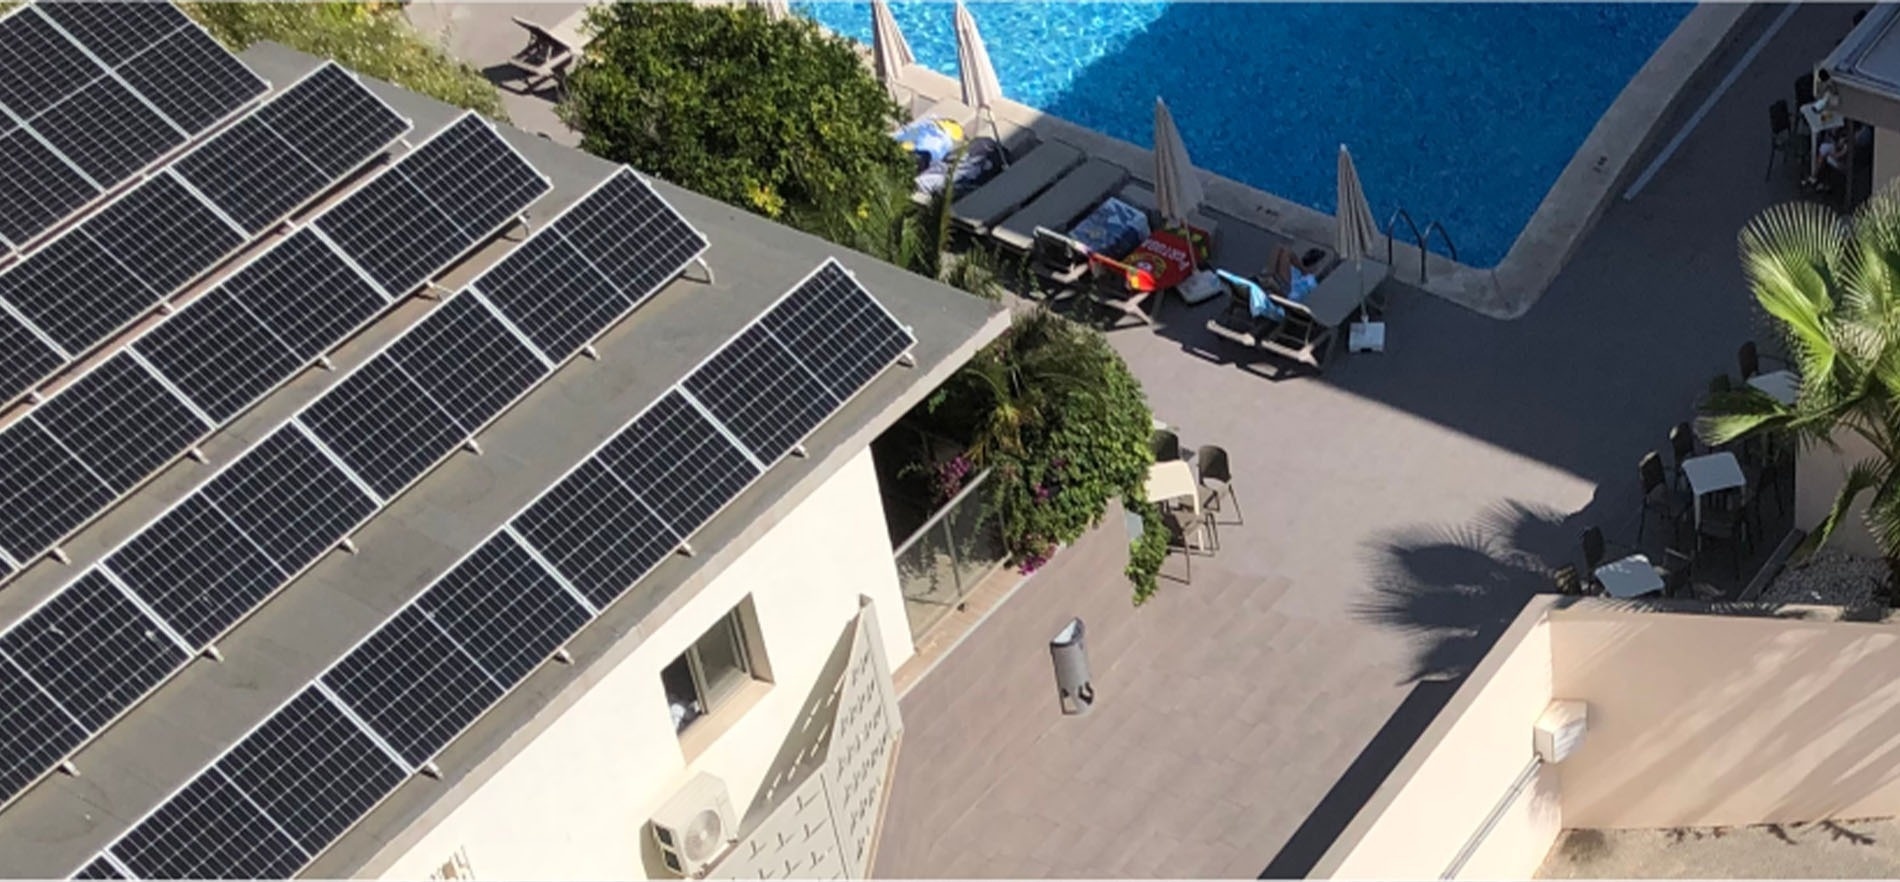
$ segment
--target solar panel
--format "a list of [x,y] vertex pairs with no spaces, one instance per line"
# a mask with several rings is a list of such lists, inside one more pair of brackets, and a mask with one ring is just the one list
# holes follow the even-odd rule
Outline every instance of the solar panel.
[[762,325],[754,323],[683,380],[683,386],[722,423],[731,429],[762,463],[774,463],[832,413],[841,402],[814,374]]
[[173,167],[179,174],[253,234],[261,232],[383,151],[409,125],[353,78],[332,64],[326,64],[242,121],[180,159]]
[[[217,762],[210,774],[221,774],[310,854],[318,853],[406,777],[406,771],[380,750],[363,730],[315,688],[307,688]],[[244,878],[216,872],[216,878]]]
[[96,196],[99,191],[30,132],[22,127],[0,134],[0,206],[7,206],[0,214],[0,238],[17,246],[26,243]]
[[234,525],[257,544],[285,572],[299,572],[375,509],[375,503],[293,426],[286,426],[258,445],[206,485],[203,493]]
[[555,578],[506,533],[497,533],[416,599],[415,607],[476,659],[481,668],[505,688],[512,688],[588,622],[589,612],[558,584]]
[[383,498],[394,496],[443,456],[455,450],[469,435],[405,372],[389,358],[372,359],[302,412],[298,419]]
[[221,422],[232,417],[291,376],[385,307],[386,301],[314,234],[306,230],[291,236],[228,277],[136,343],[133,347],[212,418]]
[[15,561],[30,561],[113,499],[113,492],[32,420],[21,420],[0,433],[0,476],[0,545]]
[[30,413],[25,420],[38,424],[117,494],[125,492],[193,442],[208,428],[193,412],[129,354],[123,352],[111,358]]
[[30,9],[0,19],[0,105],[20,119],[31,118],[72,92],[105,74],[104,70],[85,56],[81,50],[63,37],[53,25]]
[[51,2],[39,4],[36,8],[106,65],[115,65],[150,47],[180,28],[190,27],[189,19],[169,2]]
[[49,346],[21,321],[8,312],[0,309],[0,400],[11,401],[27,391],[65,362],[64,357]]
[[390,620],[322,677],[322,681],[412,765],[421,766],[503,694],[503,689],[487,673],[421,610],[409,606]]
[[98,731],[189,659],[187,655],[103,575],[90,571],[0,636],[0,651],[89,731]]
[[276,589],[289,575],[205,497],[193,494],[148,526],[105,560],[105,566],[193,647],[205,647]]
[[761,318],[760,322],[839,396],[848,399],[914,344],[914,337],[834,260],[829,261]]
[[475,297],[454,296],[387,349],[387,355],[435,402],[454,419],[465,435],[472,435],[507,405],[548,373],[546,366]]
[[[548,190],[548,184],[485,123],[470,113],[398,161],[393,167],[327,211],[316,224],[389,292],[400,295],[414,289]],[[535,186],[503,187],[494,185],[519,181],[528,176]],[[478,225],[489,217],[497,218],[486,226]]]
[[207,206],[170,175],[161,175],[145,182],[83,224],[82,231],[112,253],[120,263],[162,297],[184,285],[244,243],[246,237],[232,229]]
[[132,873],[141,879],[287,879],[310,858],[219,771],[211,770],[192,781],[124,835],[109,851]]
[[[133,317],[151,308],[161,298],[81,230],[74,228],[0,274],[0,300],[4,300],[69,353],[86,351]],[[41,378],[29,380],[29,388]]]
[[187,138],[116,80],[108,77],[99,79],[43,112],[30,123],[57,150],[75,163],[88,177],[104,186],[116,185],[164,154],[183,144]]
[[469,114],[443,131],[411,160],[401,164],[402,173],[434,205],[461,228],[466,236],[476,239],[485,238],[550,189],[549,183],[482,119]]
[[563,238],[544,231],[529,240],[471,284],[534,343],[551,361],[563,361],[600,333],[632,305]]
[[85,739],[87,733],[61,708],[4,655],[0,655],[0,805],[53,766]]
[[599,609],[605,607],[682,544],[683,539],[652,514],[604,464],[590,457],[513,521],[514,528],[572,585]]
[[360,167],[410,128],[409,122],[396,114],[346,70],[333,63],[326,63],[287,91],[258,110],[256,117],[330,178],[338,178]]
[[555,225],[559,232],[598,269],[637,307],[706,250],[707,240],[632,171],[622,168],[592,196],[575,207]]
[[204,131],[265,92],[269,86],[201,29],[185,26],[150,48],[118,65],[117,73],[133,88],[140,92],[183,130],[190,132]]
[[125,875],[103,857],[99,857],[84,867],[71,878],[78,880],[101,880],[124,879]]
[[669,392],[606,444],[596,456],[680,536],[691,535],[761,474],[757,466],[696,408],[692,407],[678,391]]

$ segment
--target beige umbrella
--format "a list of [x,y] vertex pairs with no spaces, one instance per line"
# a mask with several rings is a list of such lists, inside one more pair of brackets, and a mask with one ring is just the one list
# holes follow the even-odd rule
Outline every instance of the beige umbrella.
[[1353,260],[1356,266],[1370,256],[1378,237],[1378,229],[1351,156],[1346,146],[1341,144],[1337,161],[1336,248],[1341,260]]
[[789,0],[748,0],[752,3],[762,8],[769,18],[776,21],[782,21],[788,19],[792,16],[792,12]]
[[1170,225],[1185,227],[1189,216],[1199,208],[1204,198],[1202,185],[1193,167],[1183,140],[1164,101],[1157,96],[1154,115],[1155,192],[1159,212]]
[[886,0],[872,0],[873,38],[872,43],[876,73],[878,78],[892,94],[894,100],[898,98],[899,81],[903,72],[915,62],[914,56],[891,11]]
[[982,115],[987,114],[997,138],[1002,140],[994,118],[993,105],[1003,98],[1000,84],[974,19],[962,2],[958,0],[955,7],[955,25],[962,101]]

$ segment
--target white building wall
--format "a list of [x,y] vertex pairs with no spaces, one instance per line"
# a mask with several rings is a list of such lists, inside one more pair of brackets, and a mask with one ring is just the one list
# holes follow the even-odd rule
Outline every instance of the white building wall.
[[[913,651],[869,450],[856,457],[767,534],[447,818],[388,868],[383,879],[426,879],[462,849],[477,879],[651,878],[662,874],[646,843],[645,821],[693,772],[709,771],[727,781],[736,811],[743,816],[843,630],[859,611],[859,595],[872,597],[890,666],[900,665]],[[749,594],[774,683],[747,709],[739,718],[689,764],[672,726],[660,678],[661,669]],[[723,713],[717,711],[697,725],[718,725]]]
[[1882,128],[1876,128],[1873,155],[1873,187],[1876,192],[1883,188],[1900,176],[1900,132]]

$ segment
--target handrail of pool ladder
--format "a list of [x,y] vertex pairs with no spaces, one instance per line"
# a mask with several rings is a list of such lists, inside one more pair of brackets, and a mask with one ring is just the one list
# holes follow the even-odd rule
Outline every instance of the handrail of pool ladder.
[[1421,255],[1419,284],[1425,283],[1425,239],[1409,212],[1402,205],[1393,213],[1384,226],[1383,231],[1388,244],[1387,266],[1396,269],[1394,250],[1395,234],[1399,220],[1403,220],[1409,229]]
[[[1424,233],[1424,242],[1428,244],[1434,231],[1445,241],[1450,259],[1454,262],[1458,262],[1458,251],[1446,227],[1435,218],[1427,224]],[[1421,282],[1424,282],[1424,273],[1422,268],[1421,273]],[[1421,266],[1423,267],[1424,262],[1422,257]]]

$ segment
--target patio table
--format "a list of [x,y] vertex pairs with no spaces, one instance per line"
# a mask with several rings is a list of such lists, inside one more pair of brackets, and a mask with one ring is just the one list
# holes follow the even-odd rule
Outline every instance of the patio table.
[[1809,154],[1810,160],[1817,155],[1821,133],[1841,127],[1846,123],[1845,118],[1838,110],[1830,105],[1829,99],[1822,98],[1800,107],[1800,111],[1810,130],[1811,141]]
[[1686,459],[1680,465],[1689,482],[1694,499],[1696,524],[1700,528],[1700,501],[1703,496],[1712,493],[1745,487],[1746,479],[1735,456],[1727,451]]
[[1799,387],[1799,378],[1790,370],[1780,370],[1770,373],[1760,374],[1747,380],[1748,384],[1773,398],[1780,403],[1786,405],[1793,405],[1797,398]]
[[[1172,500],[1186,498],[1191,502],[1192,512],[1198,518],[1203,515],[1202,503],[1194,471],[1187,462],[1180,460],[1155,463],[1151,468],[1146,485],[1146,493],[1150,504],[1159,504]],[[1205,524],[1201,527],[1200,544],[1203,549],[1209,548],[1211,537]]]
[[1601,566],[1594,571],[1594,575],[1610,596],[1621,598],[1631,598],[1662,590],[1666,585],[1654,566],[1644,554],[1635,554]]

